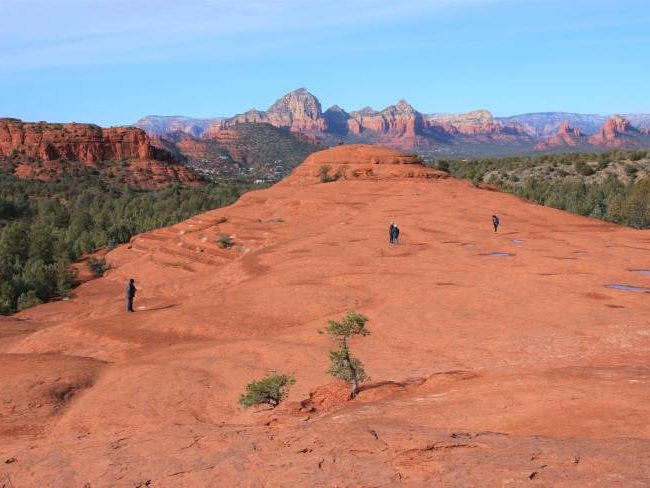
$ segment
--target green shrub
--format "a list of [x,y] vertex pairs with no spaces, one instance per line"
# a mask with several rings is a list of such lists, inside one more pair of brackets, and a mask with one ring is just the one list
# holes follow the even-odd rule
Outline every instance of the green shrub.
[[319,170],[319,178],[321,183],[325,183],[333,181],[332,177],[329,173],[331,169],[331,165],[322,165]]
[[438,160],[434,163],[433,167],[438,170],[442,171],[449,172],[450,168],[450,165],[448,161],[444,160]]
[[610,162],[608,159],[600,159],[597,166],[597,170],[600,171],[601,171],[605,169],[609,166]]
[[576,161],[574,164],[574,168],[578,174],[582,175],[583,176],[589,176],[594,174],[595,172],[586,162],[582,161]]
[[107,269],[107,264],[104,258],[97,259],[90,257],[86,262],[86,264],[91,271],[94,277],[99,277],[103,276]]
[[218,246],[224,249],[227,249],[233,246],[234,242],[231,236],[226,234],[221,234],[218,239]]
[[20,311],[36,305],[42,304],[43,302],[37,295],[36,291],[32,290],[27,292],[20,295],[17,302],[17,309]]
[[246,387],[246,392],[240,396],[238,403],[245,408],[253,406],[266,404],[274,408],[283,400],[285,399],[291,386],[295,383],[294,377],[289,375],[274,375],[267,376],[260,380],[249,383]]

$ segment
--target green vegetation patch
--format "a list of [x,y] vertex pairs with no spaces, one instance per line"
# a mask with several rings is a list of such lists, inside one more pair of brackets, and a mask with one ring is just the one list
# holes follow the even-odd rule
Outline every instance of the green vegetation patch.
[[454,161],[433,161],[432,166],[447,167],[452,174],[458,177],[471,180],[476,186],[486,183],[495,185],[503,190],[520,196],[539,204],[640,229],[650,228],[650,151],[637,150],[633,151],[614,151],[602,153],[579,153]]
[[[209,184],[195,187],[173,187],[149,191],[116,184],[110,185],[98,179],[70,178],[57,182],[25,181],[10,175],[0,174],[0,313],[9,314],[32,305],[69,295],[75,283],[69,265],[83,256],[104,247],[110,248],[129,241],[132,236],[156,228],[174,224],[199,213],[233,203],[250,186],[234,183]],[[97,274],[103,273],[104,265],[100,261],[89,264]]]

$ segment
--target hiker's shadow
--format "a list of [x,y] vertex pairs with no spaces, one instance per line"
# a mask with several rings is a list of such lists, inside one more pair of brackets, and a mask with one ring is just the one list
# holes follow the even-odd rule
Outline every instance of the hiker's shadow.
[[149,307],[138,308],[138,312],[144,312],[162,310],[178,307],[180,304],[176,303],[175,304],[161,305],[157,306]]

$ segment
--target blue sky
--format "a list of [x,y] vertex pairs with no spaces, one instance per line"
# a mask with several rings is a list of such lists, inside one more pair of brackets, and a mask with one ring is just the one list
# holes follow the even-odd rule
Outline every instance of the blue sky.
[[650,0],[543,0],[155,0],[0,0],[0,115],[32,120],[93,122],[105,125],[127,124],[147,114],[203,116],[230,115],[255,107],[264,109],[285,92],[303,86],[319,97],[325,108],[336,103],[350,111],[368,105],[380,109],[404,97],[421,112],[462,112],[484,107],[499,116],[538,111],[569,111],[585,113],[650,112]]

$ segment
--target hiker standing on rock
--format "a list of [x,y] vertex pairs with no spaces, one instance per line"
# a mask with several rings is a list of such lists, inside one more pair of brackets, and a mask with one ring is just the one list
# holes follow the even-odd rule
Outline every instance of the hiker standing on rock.
[[492,220],[494,228],[494,232],[496,233],[498,229],[498,227],[500,223],[499,217],[496,215],[492,215]]
[[134,283],[134,279],[130,279],[128,283],[126,291],[127,305],[127,312],[134,312],[133,307],[133,301],[135,297],[137,290]]
[[399,230],[398,226],[393,222],[392,221],[389,230],[390,241],[388,242],[391,244],[398,244]]

